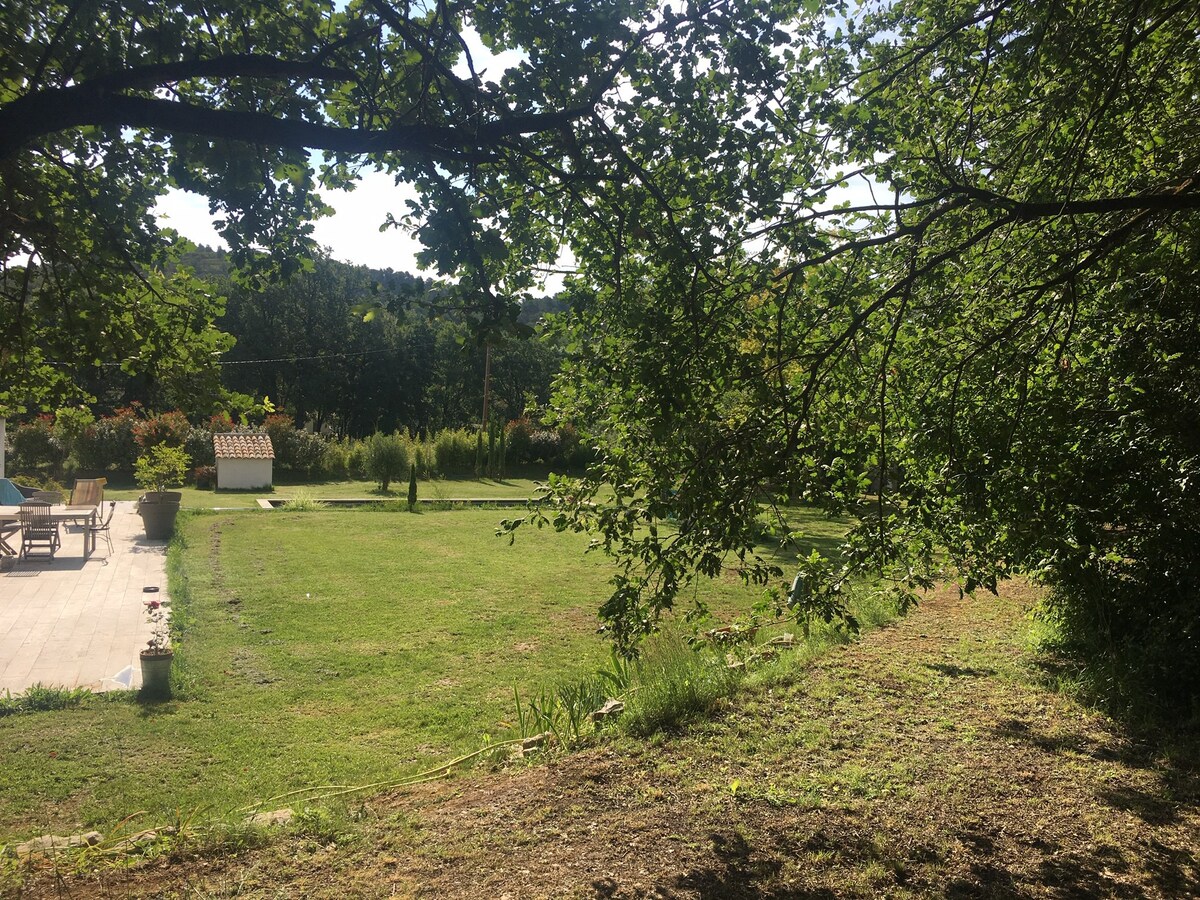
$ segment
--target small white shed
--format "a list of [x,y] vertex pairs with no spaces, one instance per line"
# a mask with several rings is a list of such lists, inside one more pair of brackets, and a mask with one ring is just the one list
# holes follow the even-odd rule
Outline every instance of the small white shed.
[[217,489],[247,490],[271,488],[273,481],[273,467],[274,451],[270,436],[266,434],[230,432],[213,434],[217,474]]

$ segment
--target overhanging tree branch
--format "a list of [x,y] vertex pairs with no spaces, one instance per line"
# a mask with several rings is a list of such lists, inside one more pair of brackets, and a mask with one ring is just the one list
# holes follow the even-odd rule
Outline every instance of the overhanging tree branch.
[[[191,79],[249,77],[272,78],[296,78],[310,80],[355,81],[357,77],[353,71],[306,60],[289,60],[258,54],[233,54],[210,58],[138,66],[91,79],[77,86],[82,90],[117,91],[135,88],[147,88]],[[60,92],[52,90],[40,93],[54,94]]]
[[953,186],[946,193],[958,194],[986,206],[1005,210],[1019,220],[1030,220],[1040,218],[1102,214],[1127,211],[1167,212],[1200,208],[1200,192],[1195,191],[1200,176],[1191,176],[1152,192],[1132,195],[1075,200],[1019,201],[988,190],[969,186]]
[[485,123],[441,126],[416,124],[377,130],[333,126],[296,119],[281,119],[255,112],[205,107],[159,98],[132,97],[95,91],[82,86],[53,92],[54,101],[41,94],[24,97],[0,109],[0,159],[7,158],[38,137],[81,126],[110,126],[154,129],[174,133],[308,150],[322,150],[358,154],[400,151],[418,152],[440,158],[490,158],[487,151],[504,138],[560,129],[591,112],[588,107],[500,118]]

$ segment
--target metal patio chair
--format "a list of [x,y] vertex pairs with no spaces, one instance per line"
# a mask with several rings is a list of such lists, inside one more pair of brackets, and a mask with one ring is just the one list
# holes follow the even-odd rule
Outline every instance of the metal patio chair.
[[89,530],[93,538],[93,548],[94,546],[95,536],[103,534],[108,545],[110,555],[113,550],[111,538],[111,523],[115,509],[116,501],[108,501],[108,511],[102,522],[89,526]]

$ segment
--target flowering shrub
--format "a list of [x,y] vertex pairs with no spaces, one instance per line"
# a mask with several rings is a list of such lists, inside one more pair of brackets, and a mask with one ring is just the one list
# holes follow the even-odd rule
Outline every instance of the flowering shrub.
[[262,428],[270,437],[275,456],[275,466],[281,469],[292,469],[295,455],[297,431],[292,416],[280,413],[268,415],[264,422]]
[[143,653],[150,655],[158,655],[170,651],[170,629],[166,610],[163,604],[157,600],[149,600],[144,603],[147,609],[147,617],[151,625],[151,635]]
[[166,445],[172,447],[183,447],[190,431],[190,425],[185,415],[179,410],[169,412],[162,413],[136,423],[134,427],[134,436],[139,446],[144,450],[149,450],[160,445]]
[[534,431],[530,439],[529,461],[540,461],[546,464],[551,464],[558,459],[561,449],[560,437],[558,432],[551,430]]
[[202,465],[196,467],[193,471],[193,479],[197,488],[202,489],[210,489],[215,487],[217,471],[215,465]]
[[215,453],[212,436],[212,432],[200,427],[195,427],[190,430],[182,447],[196,466],[215,466]]
[[214,433],[226,433],[234,430],[235,424],[230,416],[226,411],[210,416],[207,425],[207,431]]
[[509,422],[506,426],[506,442],[507,460],[512,463],[519,464],[529,462],[533,435],[535,427],[529,418],[523,416]]
[[575,454],[580,442],[579,436],[575,427],[569,423],[561,425],[558,429],[559,443],[559,452],[563,462],[569,463]]
[[130,472],[140,451],[135,436],[135,427],[139,421],[137,405],[117,409],[112,416],[103,417],[86,428],[76,441],[74,450],[77,462],[82,468],[101,472],[113,469]]

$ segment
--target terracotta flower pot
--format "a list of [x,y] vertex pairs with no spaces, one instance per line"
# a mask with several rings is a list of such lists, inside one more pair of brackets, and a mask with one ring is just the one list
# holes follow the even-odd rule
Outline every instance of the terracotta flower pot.
[[151,540],[165,540],[170,538],[173,533],[176,517],[180,508],[181,492],[146,492],[138,501],[138,513],[142,519],[147,538]]

